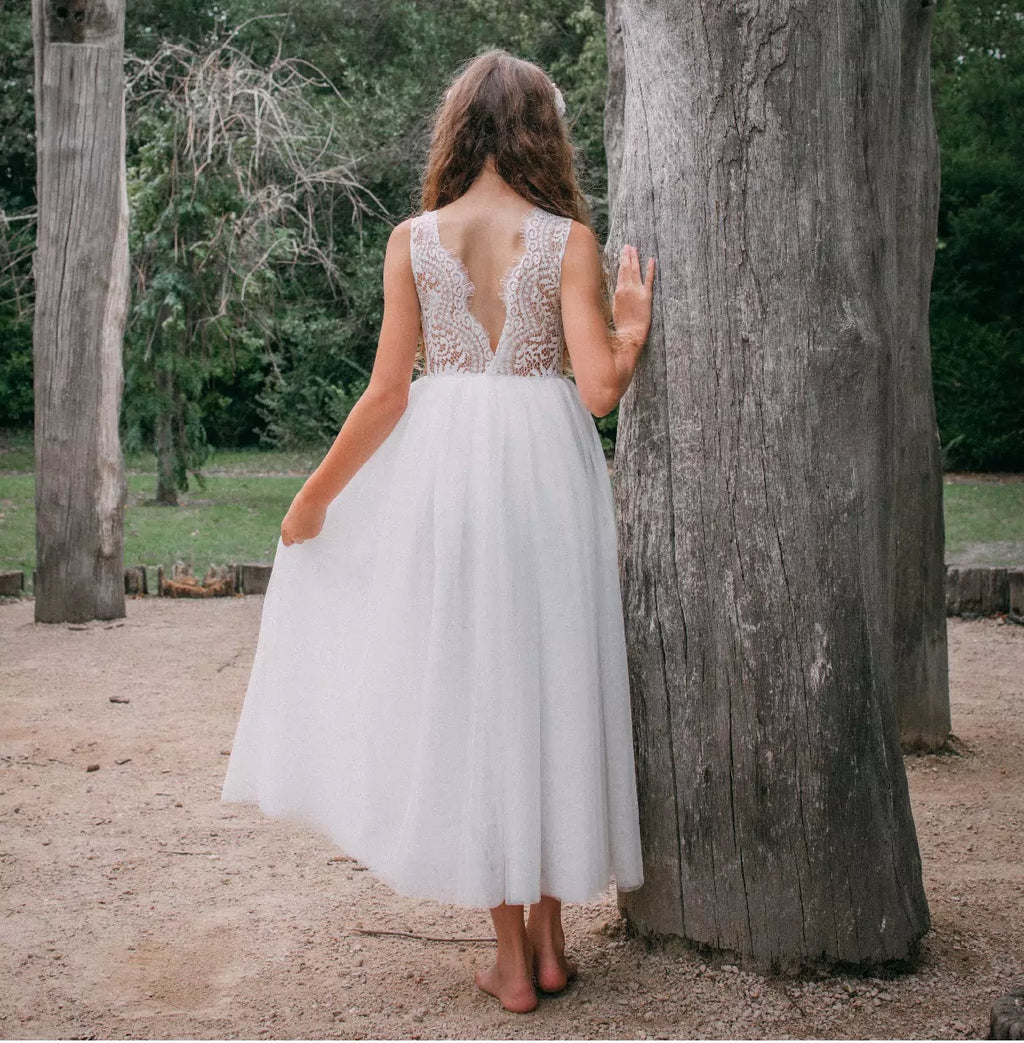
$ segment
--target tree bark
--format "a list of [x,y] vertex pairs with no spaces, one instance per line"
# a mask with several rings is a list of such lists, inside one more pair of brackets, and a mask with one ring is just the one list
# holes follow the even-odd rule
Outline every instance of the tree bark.
[[894,644],[895,344],[907,327],[897,308],[901,263],[892,236],[900,211],[901,163],[913,162],[901,148],[901,35],[930,30],[919,0],[855,5],[706,1],[684,19],[668,0],[610,0],[621,39],[624,119],[610,249],[628,240],[660,261],[651,339],[620,410],[615,475],[646,877],[643,888],[620,895],[621,908],[639,932],[674,933],[783,971],[825,960],[867,965],[908,956],[930,923],[893,706],[897,682]]
[[122,617],[125,612],[123,569],[123,519],[125,483],[118,428],[122,381],[121,349],[127,302],[127,207],[124,152],[123,0],[32,0],[36,77],[38,239],[35,261],[36,303],[34,334],[36,529],[38,583],[35,592],[35,617],[40,623]]
[[896,419],[895,544],[895,599],[896,712],[901,742],[906,749],[934,751],[946,744],[951,728],[947,655],[942,468],[932,382],[928,317],[939,205],[939,161],[930,90],[930,32],[920,3],[902,5],[900,124],[896,145],[900,149],[897,215],[894,233],[900,270],[895,287],[894,387]]
[[606,0],[606,45],[608,68],[608,85],[604,117],[604,140],[607,164],[607,196],[610,210],[615,197],[621,164],[622,140],[624,129],[625,79],[625,60],[619,0]]

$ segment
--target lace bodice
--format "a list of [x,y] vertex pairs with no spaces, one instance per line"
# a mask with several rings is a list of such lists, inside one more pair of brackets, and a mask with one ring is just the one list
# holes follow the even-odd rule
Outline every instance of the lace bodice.
[[527,376],[561,376],[564,345],[560,304],[561,265],[571,221],[535,207],[525,217],[521,231],[524,251],[504,275],[502,299],[506,316],[497,346],[493,351],[487,331],[469,308],[475,288],[461,259],[442,245],[438,232],[436,211],[427,211],[412,220],[411,232],[411,260],[420,304],[427,373],[479,373]]

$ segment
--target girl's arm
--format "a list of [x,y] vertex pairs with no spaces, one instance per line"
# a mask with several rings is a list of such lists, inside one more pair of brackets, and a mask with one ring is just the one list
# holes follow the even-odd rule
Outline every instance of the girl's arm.
[[638,253],[633,246],[623,246],[613,306],[614,333],[607,328],[602,291],[604,279],[596,236],[584,225],[574,221],[568,237],[562,265],[562,320],[574,377],[582,402],[596,417],[610,413],[628,387],[650,327],[655,260],[648,259],[645,281],[641,275]]
[[334,442],[321,463],[307,480],[293,501],[281,525],[281,538],[286,547],[313,538],[321,531],[328,505],[387,438],[406,408],[420,331],[420,309],[410,260],[410,221],[395,227],[388,241],[384,264],[384,312],[377,350],[368,386],[351,410]]

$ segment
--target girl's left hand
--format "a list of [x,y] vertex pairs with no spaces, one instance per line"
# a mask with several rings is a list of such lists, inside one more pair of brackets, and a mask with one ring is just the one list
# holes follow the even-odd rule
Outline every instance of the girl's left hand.
[[281,525],[281,538],[285,546],[290,546],[294,543],[300,543],[315,538],[321,531],[326,515],[326,505],[321,505],[304,494],[304,488],[295,497]]

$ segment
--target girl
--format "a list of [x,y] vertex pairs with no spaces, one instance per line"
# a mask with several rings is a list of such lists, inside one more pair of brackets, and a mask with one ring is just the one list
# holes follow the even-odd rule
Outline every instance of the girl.
[[[439,110],[423,185],[423,213],[399,225],[390,236],[384,264],[384,316],[371,379],[326,456],[296,496],[283,522],[254,664],[224,782],[222,801],[257,803],[267,815],[295,819],[325,834],[384,881],[407,895],[490,910],[497,937],[497,962],[476,974],[477,985],[516,1012],[535,1008],[538,990],[557,993],[577,971],[565,952],[560,902],[592,900],[614,879],[620,891],[639,887],[643,880],[614,516],[607,468],[593,420],[614,408],[630,381],[650,324],[653,260],[642,277],[636,249],[623,248],[613,306],[615,333],[607,329],[600,256],[575,175],[560,93],[537,66],[495,50],[473,60],[452,84]],[[423,375],[412,381],[421,342]]]

